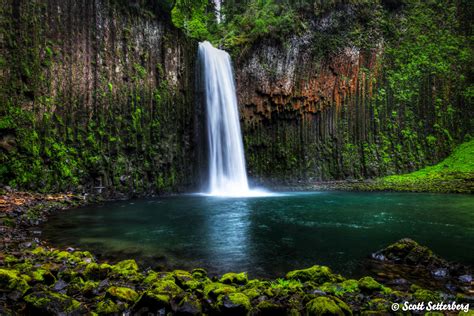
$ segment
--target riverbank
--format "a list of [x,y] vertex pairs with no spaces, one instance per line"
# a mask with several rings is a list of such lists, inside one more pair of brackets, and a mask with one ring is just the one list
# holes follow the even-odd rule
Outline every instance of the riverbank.
[[104,261],[98,261],[94,254],[87,251],[70,248],[56,249],[42,241],[38,225],[50,215],[72,207],[83,205],[92,201],[72,194],[44,195],[16,192],[10,192],[1,198],[2,242],[0,253],[0,283],[2,295],[0,299],[0,314],[58,314],[64,312],[71,314],[117,314],[125,312],[141,314],[145,313],[202,314],[244,315],[305,314],[312,315],[335,314],[345,315],[356,314],[390,313],[392,304],[405,302],[450,301],[472,305],[474,301],[472,277],[472,268],[447,262],[436,256],[428,249],[410,240],[404,240],[372,254],[374,276],[377,280],[369,276],[356,280],[347,279],[322,266],[288,272],[284,277],[272,280],[255,279],[250,281],[246,273],[231,273],[210,277],[205,270],[197,268],[191,271],[154,271],[145,267],[139,267],[132,258],[114,264]]

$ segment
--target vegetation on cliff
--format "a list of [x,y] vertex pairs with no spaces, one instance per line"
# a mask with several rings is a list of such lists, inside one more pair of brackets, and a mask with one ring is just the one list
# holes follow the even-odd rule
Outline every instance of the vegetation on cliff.
[[433,166],[429,166],[412,173],[406,174],[389,176],[361,185],[355,185],[355,188],[375,190],[414,191],[473,193],[474,191],[474,140],[462,144],[456,148],[450,156]]
[[129,195],[175,190],[191,184],[192,164],[185,160],[192,155],[194,75],[194,44],[156,12],[160,6],[135,6],[119,1],[94,3],[90,2],[76,6],[69,2],[37,1],[3,1],[1,6],[0,103],[0,185],[45,192],[70,190],[89,192],[123,193]]

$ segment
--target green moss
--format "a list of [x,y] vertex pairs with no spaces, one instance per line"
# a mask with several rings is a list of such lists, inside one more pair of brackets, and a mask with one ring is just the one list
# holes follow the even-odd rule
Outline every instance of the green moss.
[[120,306],[111,300],[109,299],[105,299],[97,304],[97,306],[95,310],[99,315],[106,314],[115,314],[120,312],[121,310]]
[[235,314],[244,315],[250,310],[251,306],[249,298],[245,294],[239,293],[230,293],[226,295],[220,295],[217,302],[217,306],[219,310],[223,313],[230,313]]
[[331,269],[325,266],[320,266],[316,265],[310,268],[301,270],[295,270],[288,273],[285,278],[289,279],[298,280],[302,282],[311,281],[317,284],[322,284],[326,282],[334,282],[343,281],[343,277],[339,275],[332,273]]
[[413,297],[420,302],[427,302],[429,301],[436,302],[441,300],[441,296],[438,292],[432,291],[425,289],[420,288],[416,286],[412,286],[411,289],[412,290],[416,289],[415,290],[413,294]]
[[66,295],[58,293],[50,292],[36,292],[28,295],[24,297],[25,302],[31,307],[44,313],[55,314],[63,313],[74,314],[79,314],[84,311],[80,303],[74,299]]
[[236,288],[233,286],[215,282],[216,283],[212,283],[205,285],[204,290],[204,294],[206,298],[217,299],[218,296],[232,293],[236,292]]
[[38,268],[40,269],[35,270],[31,272],[32,280],[36,282],[45,282],[46,284],[50,284],[54,283],[56,279],[51,273],[49,270]]
[[50,252],[46,251],[43,247],[36,247],[35,249],[30,252],[33,254],[39,256],[48,254]]
[[207,279],[207,271],[204,269],[200,268],[196,268],[191,271],[191,273],[194,279],[201,280]]
[[19,260],[14,256],[10,255],[6,255],[4,259],[4,263],[8,266],[11,266],[19,262]]
[[139,295],[135,290],[125,287],[118,287],[114,286],[107,289],[107,293],[111,296],[122,301],[130,302],[134,302],[138,300],[139,296]]
[[97,279],[95,280],[105,279],[107,276],[112,270],[112,266],[106,263],[100,264],[95,263],[91,263],[86,266],[84,271],[84,275],[88,278]]
[[138,271],[138,266],[135,260],[131,259],[129,260],[125,260],[118,263],[114,265],[115,270],[116,269],[125,270]]
[[353,293],[359,291],[359,284],[357,280],[349,279],[350,280],[346,280],[341,283],[332,283],[328,282],[323,284],[319,289],[327,293],[340,297],[347,293]]
[[372,278],[373,277],[364,277],[359,280],[358,286],[362,291],[371,292],[381,290],[383,289],[383,286]]
[[184,290],[178,286],[173,280],[169,280],[163,279],[164,280],[159,280],[152,284],[152,286],[151,290],[153,293],[160,294],[167,294],[173,296],[180,294]]
[[367,308],[372,311],[386,312],[390,312],[391,310],[391,305],[392,303],[382,298],[376,298],[369,301],[368,304]]
[[3,289],[11,291],[18,291],[23,294],[30,288],[27,282],[31,279],[25,275],[22,275],[19,271],[15,270],[5,269],[0,269],[0,284]]
[[235,284],[244,285],[248,282],[248,278],[247,273],[243,272],[241,273],[227,273],[222,276],[219,281],[220,282],[226,284]]
[[307,315],[309,316],[338,315],[342,316],[347,315],[352,315],[350,308],[346,304],[339,300],[335,301],[336,300],[326,297],[317,297],[309,302],[306,306]]

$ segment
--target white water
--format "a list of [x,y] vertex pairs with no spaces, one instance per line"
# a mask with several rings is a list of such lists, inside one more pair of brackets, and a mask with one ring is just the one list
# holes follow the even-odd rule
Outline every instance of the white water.
[[263,190],[250,190],[248,184],[241,131],[240,126],[236,95],[230,56],[227,52],[215,48],[208,41],[199,43],[198,59],[201,63],[202,79],[204,87],[204,96],[207,119],[207,139],[209,151],[208,155],[209,161],[208,187],[207,194],[217,196],[261,196],[265,194]]

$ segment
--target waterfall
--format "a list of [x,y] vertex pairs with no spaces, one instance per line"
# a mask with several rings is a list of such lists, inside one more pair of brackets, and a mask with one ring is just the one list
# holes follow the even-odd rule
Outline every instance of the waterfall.
[[199,43],[198,59],[201,66],[201,81],[205,102],[208,154],[208,185],[207,192],[212,195],[233,196],[246,196],[251,195],[248,184],[244,154],[235,87],[230,57],[228,53],[213,47],[208,41]]

